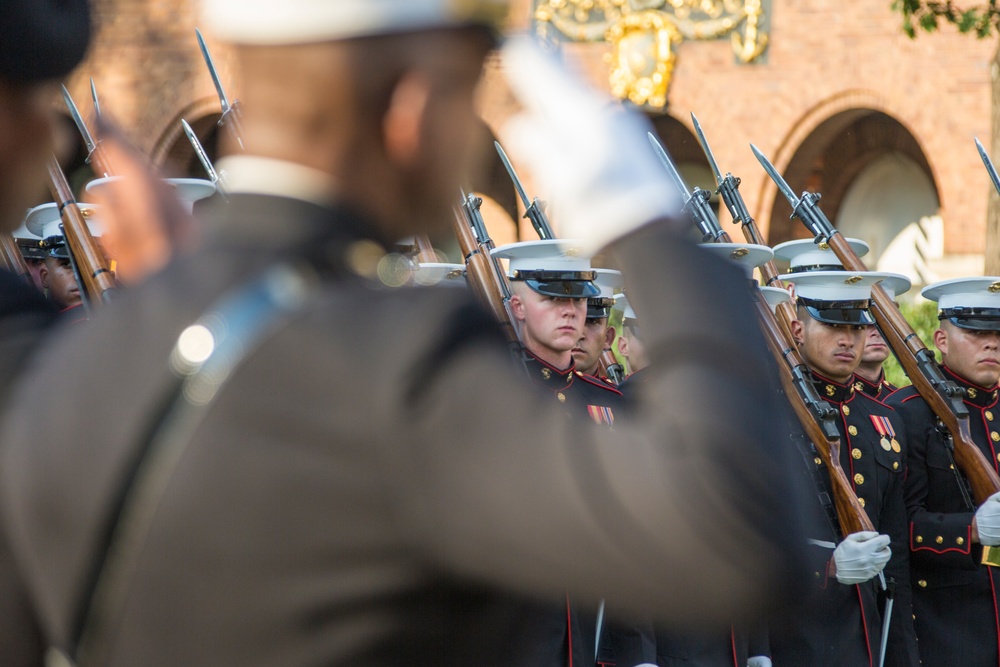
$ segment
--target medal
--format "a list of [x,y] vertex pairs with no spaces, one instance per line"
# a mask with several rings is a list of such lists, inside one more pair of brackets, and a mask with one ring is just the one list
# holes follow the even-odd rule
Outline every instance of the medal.
[[891,443],[889,441],[886,437],[882,437],[880,441],[880,444],[885,451],[889,451],[892,447]]
[[891,443],[891,447],[894,452],[899,453],[901,452],[901,448],[899,443],[898,442],[895,438],[892,438]]

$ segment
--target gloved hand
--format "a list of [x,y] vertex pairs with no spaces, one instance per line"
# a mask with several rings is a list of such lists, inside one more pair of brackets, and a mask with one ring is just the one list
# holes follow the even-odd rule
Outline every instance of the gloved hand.
[[1000,493],[995,493],[984,502],[975,513],[975,521],[980,543],[986,546],[996,546],[1000,545]]
[[753,656],[748,658],[747,667],[772,667],[772,662],[770,658],[766,656]]
[[881,572],[891,557],[890,540],[889,536],[870,531],[863,531],[848,535],[834,550],[834,560],[836,567],[836,579],[843,584],[859,584],[871,579]]
[[504,49],[504,69],[511,88],[523,106],[523,111],[501,128],[501,136],[512,155],[526,163],[537,182],[543,199],[548,198],[557,210],[559,236],[581,241],[585,251],[595,252],[614,240],[652,221],[678,215],[683,204],[680,194],[663,167],[658,163],[646,136],[652,127],[642,114],[626,110],[606,95],[580,81],[528,38],[510,39]]

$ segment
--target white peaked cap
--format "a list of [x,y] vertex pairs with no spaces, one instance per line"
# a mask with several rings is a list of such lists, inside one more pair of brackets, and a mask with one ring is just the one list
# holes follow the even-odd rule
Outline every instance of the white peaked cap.
[[234,43],[268,45],[311,43],[466,24],[480,24],[498,26],[506,18],[509,0],[202,0],[202,24],[215,38]]
[[534,271],[538,270],[576,272],[592,270],[589,256],[583,254],[581,242],[564,239],[546,239],[548,240],[528,241],[509,244],[495,248],[491,254],[495,257],[509,260],[508,275],[513,278],[515,271]]
[[852,272],[838,270],[834,271],[814,271],[782,275],[778,278],[794,285],[796,296],[802,298],[833,302],[842,301],[866,301],[870,299],[872,285],[880,282],[890,295],[904,293],[910,286],[909,279],[899,274],[883,272]]
[[[790,272],[796,272],[796,268],[817,266],[826,267],[843,266],[833,251],[828,248],[825,243],[821,245],[816,244],[814,240],[808,239],[800,239],[782,243],[774,246],[774,258],[789,262]],[[870,249],[867,243],[862,240],[853,238],[845,239],[858,257],[866,255]]]
[[[64,231],[60,229],[61,217],[57,204],[53,203],[48,203],[33,208],[29,210],[24,223],[29,232],[43,239],[52,236],[64,236]],[[93,204],[77,203],[93,237],[99,237],[103,232],[100,222],[96,219],[99,208]]]
[[624,283],[622,273],[616,270],[599,268],[594,270],[597,275],[594,284],[600,289],[600,293],[596,298],[614,298],[616,290],[620,290]]
[[774,253],[769,247],[761,245],[741,243],[706,243],[698,246],[710,253],[734,262],[743,268],[746,275],[750,277],[755,269],[773,258]]
[[634,320],[638,319],[627,298],[624,293],[621,293],[614,296],[615,303],[612,309],[622,313],[623,320],[627,320],[631,319]]
[[759,288],[765,300],[771,308],[774,313],[776,306],[791,300],[791,295],[789,291],[781,288],[769,286],[763,286]]
[[465,274],[465,268],[464,264],[442,263],[428,263],[416,263],[413,270],[414,282],[421,285],[445,284],[450,285],[466,285]]
[[[187,178],[169,178],[163,180],[173,187],[182,206],[188,213],[192,212],[194,202],[208,197],[216,192],[216,186],[210,181],[205,179]],[[85,188],[88,193],[97,191],[107,185],[121,181],[123,177],[117,176],[94,179],[87,184]]]
[[41,237],[27,229],[26,224],[22,223],[22,225],[15,230],[11,235],[16,239],[41,240]]
[[940,309],[964,307],[969,308],[1000,308],[1000,276],[987,276],[952,279],[928,285],[921,291],[921,295],[929,300],[937,302]]

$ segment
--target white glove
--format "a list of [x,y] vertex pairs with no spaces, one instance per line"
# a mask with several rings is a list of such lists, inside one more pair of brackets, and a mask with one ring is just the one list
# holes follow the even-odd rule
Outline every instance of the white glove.
[[986,500],[975,513],[975,521],[977,528],[980,543],[986,546],[996,546],[1000,545],[1000,493],[995,493]]
[[753,656],[748,658],[747,667],[772,667],[772,662],[770,658],[766,656]]
[[848,535],[834,550],[834,560],[836,567],[836,579],[843,584],[859,584],[871,579],[881,572],[891,557],[890,540],[889,536],[870,531],[863,531]]
[[515,156],[525,162],[539,185],[539,191],[559,209],[559,236],[581,240],[585,251],[595,252],[614,240],[654,220],[678,215],[683,204],[680,194],[663,167],[658,162],[646,136],[652,127],[642,114],[626,110],[608,96],[585,84],[527,37],[508,40],[503,53],[505,73],[512,90],[523,106],[523,111],[511,119],[501,130],[504,142]]

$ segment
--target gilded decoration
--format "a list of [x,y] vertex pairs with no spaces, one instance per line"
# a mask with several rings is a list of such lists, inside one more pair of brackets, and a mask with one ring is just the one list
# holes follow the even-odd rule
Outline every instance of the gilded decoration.
[[713,40],[729,36],[735,57],[739,62],[750,63],[758,59],[767,48],[764,0],[536,0],[535,20],[536,30],[547,41],[606,42],[609,46],[610,86],[614,95],[637,104],[659,109],[664,108],[676,57],[675,47],[684,40]]

